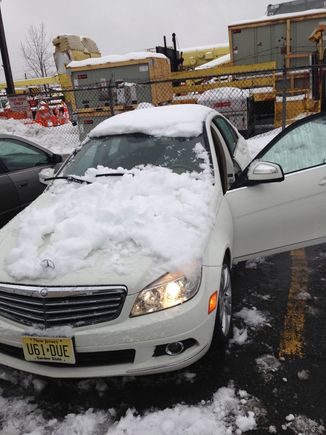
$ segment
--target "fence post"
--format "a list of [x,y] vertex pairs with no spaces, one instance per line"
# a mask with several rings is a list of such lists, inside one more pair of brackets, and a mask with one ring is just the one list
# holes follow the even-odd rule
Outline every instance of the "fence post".
[[286,66],[284,63],[283,72],[283,79],[282,102],[282,129],[283,131],[286,127],[286,111],[287,113],[286,106],[287,102],[286,93],[286,85],[287,73]]
[[282,132],[286,127],[286,102],[287,104],[286,97],[286,91],[287,83],[286,85],[287,77],[287,72],[286,55],[287,51],[286,46],[286,38],[282,37],[281,40],[283,40],[283,43],[281,47],[281,53],[283,57],[283,65],[282,96]]
[[109,102],[111,114],[113,116],[115,115],[114,110],[113,94],[112,89],[112,79],[110,79],[109,84],[108,95],[109,93]]

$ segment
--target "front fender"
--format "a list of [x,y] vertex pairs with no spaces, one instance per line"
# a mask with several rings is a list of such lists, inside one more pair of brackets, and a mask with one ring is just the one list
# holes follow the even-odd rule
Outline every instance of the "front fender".
[[233,222],[231,213],[227,202],[224,197],[223,197],[218,208],[214,225],[209,236],[203,258],[203,266],[212,267],[221,267],[225,256],[225,252],[229,250],[232,262],[232,251],[231,247],[233,246]]

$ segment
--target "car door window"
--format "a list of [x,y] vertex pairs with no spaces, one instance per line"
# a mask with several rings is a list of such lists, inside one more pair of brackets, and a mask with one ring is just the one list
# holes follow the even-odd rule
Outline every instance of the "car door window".
[[225,194],[229,187],[228,182],[227,164],[224,149],[223,151],[223,146],[221,142],[218,137],[217,133],[212,126],[211,129],[210,129],[213,141],[216,154],[217,162],[219,170],[220,177],[223,194]]
[[282,167],[285,174],[324,164],[326,163],[326,148],[325,144],[326,130],[326,114],[309,120],[295,127],[264,151],[264,149],[257,157],[266,161],[277,163]]
[[214,125],[216,126],[221,133],[222,136],[228,148],[231,155],[233,156],[238,142],[238,136],[234,129],[231,126],[225,119],[219,116],[216,116],[213,120]]
[[47,154],[42,151],[32,147],[19,141],[12,139],[0,139],[0,157],[3,163],[6,167],[9,172],[25,169],[48,164],[49,160]]

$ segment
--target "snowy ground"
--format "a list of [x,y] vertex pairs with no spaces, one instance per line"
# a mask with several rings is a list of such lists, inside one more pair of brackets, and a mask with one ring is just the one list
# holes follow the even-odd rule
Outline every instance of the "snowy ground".
[[[308,435],[326,433],[322,423],[295,412],[286,413],[281,420],[277,420],[269,415],[263,402],[248,391],[241,388],[233,381],[218,373],[221,368],[213,360],[212,367],[207,366],[207,360],[199,367],[155,377],[131,378],[106,378],[75,380],[49,380],[0,366],[0,435],[149,435],[239,435],[246,433],[261,435],[266,433]],[[236,313],[236,324],[241,320],[247,339],[241,342],[233,341],[226,352],[236,359],[241,355],[241,350],[253,344],[261,331],[266,336],[271,327],[268,315],[254,307],[246,306]],[[261,383],[265,389],[269,390],[277,378],[279,384],[290,384],[286,376],[284,358],[277,359],[271,350],[252,360],[257,374],[254,383]],[[133,395],[162,394],[165,382],[172,397],[177,388],[185,389],[184,400],[167,407],[148,406],[142,413],[130,405]],[[209,379],[215,371],[217,378],[221,377],[220,385],[211,396],[193,403],[187,396],[187,386],[193,385],[191,392],[199,390],[205,379],[205,369]],[[82,396],[78,406],[73,400],[66,410],[69,399],[64,396]],[[297,382],[306,382],[310,375],[308,370],[297,373],[303,378]],[[61,406],[65,401],[66,406],[62,411]],[[56,398],[50,398],[53,390]],[[271,395],[279,394],[274,389]],[[194,393],[195,397],[200,397],[200,393]],[[215,378],[209,380],[214,383]]]
[[[125,435],[167,435],[171,434],[180,435],[186,434],[199,435],[223,435],[240,434],[256,428],[256,422],[252,404],[254,399],[244,390],[236,390],[232,384],[219,389],[208,402],[203,401],[195,406],[189,406],[182,404],[163,410],[151,410],[141,416],[133,409],[128,409],[123,418],[117,418],[118,410],[111,408],[105,411],[89,409],[78,413],[69,413],[62,418],[48,418],[45,413],[36,405],[38,397],[47,386],[47,382],[22,373],[10,371],[3,369],[0,373],[0,378],[6,380],[11,388],[16,386],[26,397],[7,398],[4,391],[0,397],[0,417],[2,424],[0,435],[47,435],[51,434],[62,435],[88,435],[92,434]],[[96,390],[99,395],[109,388],[111,383],[101,379],[95,382],[85,380],[79,382],[78,389],[83,390]]]
[[[2,424],[0,431],[0,435],[48,435],[52,434],[61,435],[87,435],[91,434],[104,435],[168,435],[172,434],[179,435],[187,434],[192,435],[240,435],[249,431],[257,429],[257,421],[265,412],[262,405],[257,399],[244,390],[236,388],[232,381],[217,390],[208,401],[203,400],[194,405],[179,404],[162,410],[150,409],[141,415],[131,408],[127,409],[121,418],[119,409],[95,410],[91,408],[76,413],[69,413],[60,418],[48,417],[48,413],[43,410],[41,396],[48,387],[48,381],[44,379],[0,366],[0,382],[4,381],[9,390],[0,389],[0,420]],[[121,389],[129,382],[138,382],[135,378],[112,379],[96,379],[76,381],[76,394],[79,391],[94,394],[94,391],[100,396],[119,383]],[[255,309],[246,309],[244,318],[249,328],[256,329],[265,325],[266,319],[264,315]],[[169,375],[174,383],[191,383],[195,381],[196,374],[186,372]],[[146,378],[139,380],[140,390],[142,383],[146,384]],[[16,394],[8,396],[8,391],[14,389]],[[244,309],[237,314],[242,317]]]

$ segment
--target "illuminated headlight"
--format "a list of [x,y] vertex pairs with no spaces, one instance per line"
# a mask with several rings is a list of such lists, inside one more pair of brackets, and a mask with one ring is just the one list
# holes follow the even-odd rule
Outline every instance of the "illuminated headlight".
[[191,280],[187,279],[184,275],[178,274],[167,274],[145,288],[140,292],[133,306],[130,316],[132,317],[159,311],[178,305],[192,298],[197,292],[200,286],[201,276]]

